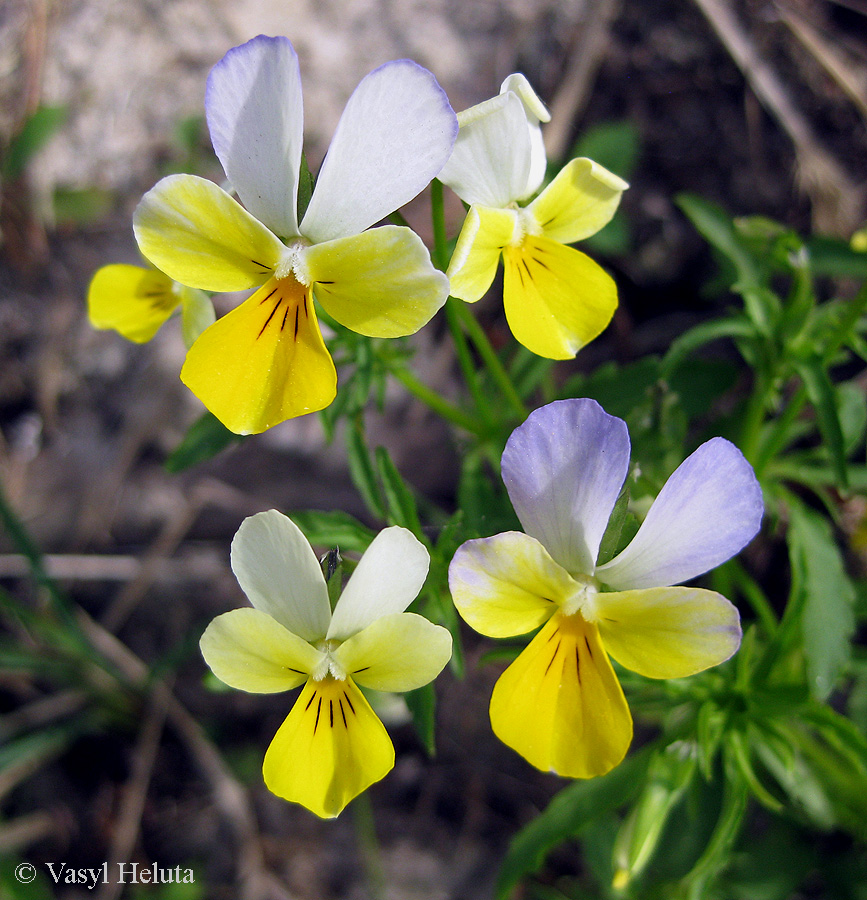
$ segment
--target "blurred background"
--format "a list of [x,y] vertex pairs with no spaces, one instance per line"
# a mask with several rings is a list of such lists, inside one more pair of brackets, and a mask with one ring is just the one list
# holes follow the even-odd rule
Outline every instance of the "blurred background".
[[[705,290],[712,267],[709,250],[673,201],[679,191],[699,194],[737,215],[765,215],[794,228],[847,238],[864,223],[867,170],[867,1],[855,0],[128,0],[1,0],[0,25],[0,471],[5,502],[44,554],[44,570],[131,692],[78,690],[79,672],[0,672],[0,744],[31,731],[42,738],[0,758],[0,897],[94,896],[74,887],[53,887],[41,878],[21,894],[6,866],[23,859],[91,866],[116,859],[194,868],[196,885],[144,889],[149,898],[488,898],[499,859],[511,835],[545,805],[563,782],[538,773],[493,739],[485,709],[496,672],[473,664],[483,649],[468,639],[469,676],[439,681],[438,755],[430,761],[409,724],[394,723],[397,769],[335,822],[326,823],[269,795],[261,783],[260,758],[293,699],[218,692],[206,679],[197,639],[212,616],[245,602],[229,568],[229,543],[243,517],[267,508],[346,510],[374,526],[350,481],[341,439],[329,441],[316,415],[291,421],[176,476],[163,463],[203,409],[177,378],[185,353],[178,328],[165,328],[143,347],[89,327],[85,302],[89,279],[102,264],[139,261],[130,223],[135,204],[160,176],[180,170],[222,180],[204,125],[203,94],[208,70],[228,49],[259,33],[288,36],[299,53],[304,92],[306,151],[315,172],[347,97],[363,75],[387,60],[408,56],[435,73],[458,111],[496,93],[506,74],[524,71],[553,114],[546,136],[550,159],[594,153],[631,182],[617,223],[594,253],[618,280],[622,304],[611,329],[571,365],[575,371],[667,348],[672,338],[728,301]],[[458,449],[443,426],[393,383],[383,411],[370,410],[370,442],[386,445],[404,476],[428,498],[454,504]],[[22,546],[0,537],[0,580],[7,594],[39,605],[43,596]],[[447,393],[456,376],[435,322],[416,338],[415,370],[423,380]],[[480,310],[493,341],[509,335],[494,298]],[[548,861],[552,872],[570,872],[579,864],[567,846]],[[406,215],[423,236],[429,227],[424,197]],[[451,234],[458,229],[463,210],[450,198]],[[9,645],[25,637],[4,619]],[[102,900],[119,895],[120,885],[97,889]]]

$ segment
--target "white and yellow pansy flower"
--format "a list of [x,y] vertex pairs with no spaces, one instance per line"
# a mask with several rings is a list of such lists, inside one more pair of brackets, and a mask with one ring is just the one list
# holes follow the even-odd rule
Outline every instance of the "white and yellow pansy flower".
[[233,610],[215,618],[204,632],[200,645],[205,660],[218,679],[234,688],[255,693],[274,693],[304,686],[289,715],[276,734],[266,754],[263,769],[265,784],[276,796],[301,804],[322,818],[335,817],[355,796],[385,776],[394,765],[394,748],[386,731],[358,686],[384,692],[405,692],[421,687],[436,678],[451,657],[450,632],[419,615],[405,612],[420,590],[428,573],[429,555],[424,546],[406,529],[392,526],[379,533],[362,556],[332,612],[325,578],[310,544],[290,518],[272,510],[245,519],[232,542],[231,567],[253,607]]
[[184,342],[188,349],[206,328],[213,324],[216,318],[212,302],[204,292],[178,283],[157,270],[126,264],[111,264],[98,269],[91,281],[88,292],[88,316],[94,328],[114,330],[130,341],[141,343],[151,340],[159,329],[180,307]]
[[336,372],[318,325],[313,299],[338,322],[359,333],[374,337],[398,337],[416,332],[442,306],[448,294],[448,279],[434,269],[424,243],[407,227],[387,226],[366,230],[416,196],[440,171],[452,148],[457,131],[456,117],[434,75],[409,60],[390,61],[361,80],[342,114],[308,206],[299,222],[297,208],[304,123],[298,58],[288,39],[259,36],[229,51],[209,74],[205,109],[213,147],[241,204],[211,181],[191,175],[175,175],[162,179],[142,200],[134,215],[134,230],[141,252],[161,270],[185,285],[215,292],[260,289],[205,331],[189,352],[180,378],[229,429],[238,433],[258,433],[284,420],[328,406],[336,394]]
[[503,297],[506,317],[515,339],[539,356],[555,359],[569,359],[604,330],[617,307],[617,288],[608,274],[588,256],[567,245],[594,235],[612,218],[628,183],[588,158],[572,159],[531,203],[521,205],[541,187],[547,167],[540,123],[548,121],[548,112],[523,75],[513,74],[504,81],[499,95],[458,114],[460,129],[451,157],[438,177],[470,206],[448,269],[452,295],[469,303],[479,300],[492,284],[501,256],[504,263]]
[[632,541],[614,559],[597,566],[600,543],[628,471],[631,445],[625,423],[589,399],[561,400],[536,410],[509,438],[502,459],[502,476],[525,533],[511,532],[463,543],[450,564],[449,582],[456,607],[466,622],[482,634],[501,639],[541,629],[495,684],[490,706],[491,726],[500,739],[540,769],[569,777],[588,778],[606,773],[622,760],[632,739],[632,717],[608,656],[628,669],[650,678],[682,678],[723,662],[738,649],[741,633],[737,609],[718,592],[675,585],[703,574],[740,551],[759,530],[763,509],[761,490],[750,465],[734,445],[719,437],[706,442],[684,461],[665,484]]

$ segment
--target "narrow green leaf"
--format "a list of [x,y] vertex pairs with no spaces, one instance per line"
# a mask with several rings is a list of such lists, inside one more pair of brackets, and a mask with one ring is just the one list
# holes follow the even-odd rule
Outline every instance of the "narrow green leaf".
[[243,436],[231,432],[211,412],[205,412],[188,430],[182,441],[169,456],[165,463],[166,470],[171,473],[178,473],[198,464],[208,461],[233,443],[243,440]]
[[607,526],[600,543],[597,559],[597,565],[602,565],[612,559],[620,548],[620,541],[621,535],[629,510],[629,490],[627,479],[616,501]]
[[433,757],[436,751],[435,742],[435,717],[436,697],[434,683],[432,682],[422,687],[404,694],[404,698],[412,716],[415,729],[429,756]]
[[314,184],[314,179],[308,165],[306,154],[302,152],[299,175],[297,205],[298,213],[298,222],[302,220],[309,204],[312,195]]
[[351,515],[342,511],[296,510],[289,513],[290,517],[313,546],[330,549],[337,548],[342,552],[364,553],[374,537],[376,533]]
[[606,775],[587,781],[575,781],[560,792],[543,812],[517,834],[511,843],[499,871],[495,892],[496,900],[505,900],[524,876],[539,869],[548,853],[568,838],[575,835],[606,813],[624,805],[637,795],[643,784],[651,753],[649,746],[630,757]]
[[818,700],[826,699],[849,663],[851,652],[850,640],[855,628],[854,613],[855,589],[845,570],[843,559],[829,524],[823,516],[800,504],[794,503],[790,506],[790,525],[787,537],[795,587],[800,596],[792,599],[800,606],[802,635],[810,691]]
[[355,486],[371,513],[381,519],[386,519],[386,507],[382,496],[375,469],[372,463],[367,445],[363,420],[359,414],[347,430],[346,435],[348,462],[351,477]]
[[796,369],[804,384],[808,396],[816,411],[818,427],[829,453],[841,487],[848,488],[848,477],[846,461],[846,449],[837,406],[837,399],[832,382],[820,356],[814,355],[796,362]]
[[67,111],[65,107],[41,106],[29,117],[16,136],[12,138],[3,157],[0,171],[4,180],[11,180],[20,176],[30,162],[60,128],[66,120]]
[[754,338],[758,335],[753,325],[744,316],[738,316],[709,321],[696,326],[682,334],[673,341],[661,364],[659,376],[663,378],[670,378],[687,356],[706,344],[725,338]]
[[408,529],[421,539],[423,535],[415,498],[403,479],[385,447],[379,445],[375,451],[375,459],[387,505],[390,522]]

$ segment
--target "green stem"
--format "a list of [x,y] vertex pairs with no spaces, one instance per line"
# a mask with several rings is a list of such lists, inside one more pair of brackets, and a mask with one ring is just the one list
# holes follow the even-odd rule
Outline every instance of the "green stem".
[[433,261],[435,266],[442,271],[445,271],[448,265],[447,252],[447,239],[445,225],[443,190],[443,183],[435,179],[431,184],[431,208],[434,242]]
[[386,892],[386,878],[381,856],[379,841],[376,832],[373,810],[369,796],[365,791],[355,799],[351,807],[356,835],[370,897],[374,900],[384,900]]
[[407,368],[399,367],[391,370],[391,374],[399,381],[419,400],[444,419],[461,428],[473,434],[480,435],[485,431],[482,425],[475,419],[443,398],[439,394],[416,378]]
[[[516,390],[508,374],[490,343],[487,336],[466,303],[455,301],[454,306],[457,318],[475,346],[490,374],[499,387],[503,395],[522,422],[528,416],[528,411]],[[453,303],[451,297],[447,303]]]
[[491,426],[495,420],[489,405],[489,400],[481,386],[475,364],[465,335],[461,325],[458,308],[463,302],[449,297],[445,306],[446,319],[453,341],[461,370],[479,415],[486,426]]

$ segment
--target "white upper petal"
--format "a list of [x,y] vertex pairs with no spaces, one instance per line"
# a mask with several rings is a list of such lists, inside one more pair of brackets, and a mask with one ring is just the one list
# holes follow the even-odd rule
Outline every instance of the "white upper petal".
[[597,575],[602,581],[619,590],[630,590],[674,585],[698,576],[727,560],[741,550],[759,530],[763,511],[762,493],[751,466],[735,446],[722,438],[715,438],[702,445],[679,466],[663,487],[634,538],[618,556],[599,568]]
[[247,209],[273,232],[283,237],[297,235],[297,194],[303,131],[303,110],[298,58],[289,40],[281,37],[272,38],[261,35],[228,52],[212,69],[207,82],[205,103],[207,120],[214,149],[229,180]]
[[533,145],[524,106],[517,94],[510,91],[475,106],[459,114],[460,129],[452,154],[439,176],[440,180],[451,188],[465,203],[497,208],[503,208],[526,195],[532,165]]
[[543,182],[547,165],[547,158],[540,123],[550,122],[550,114],[523,74],[515,73],[505,79],[500,90],[501,94],[511,91],[518,95],[523,104],[530,134],[530,165],[525,192],[519,199],[529,196],[535,192]]
[[409,60],[397,60],[379,67],[364,78],[350,97],[319,173],[313,195],[301,225],[301,232],[315,243],[357,234],[384,218],[419,194],[441,170],[452,149],[457,131],[457,120],[445,94],[431,73]]
[[404,612],[420,591],[427,575],[430,560],[428,550],[406,529],[393,525],[377,535],[363,555],[336,604],[327,637],[331,639],[345,640],[377,619],[387,615]]
[[241,587],[254,607],[270,615],[290,631],[311,643],[322,639],[328,630],[330,618],[330,607],[325,580],[317,559],[309,543],[300,530],[289,518],[274,509],[244,519],[231,545],[231,565]]
[[592,574],[602,537],[628,470],[630,450],[628,431],[623,421],[606,413],[594,400],[571,399],[554,402],[534,411],[509,437],[502,459],[502,476],[516,512],[526,532],[541,542],[555,561],[572,574]]

